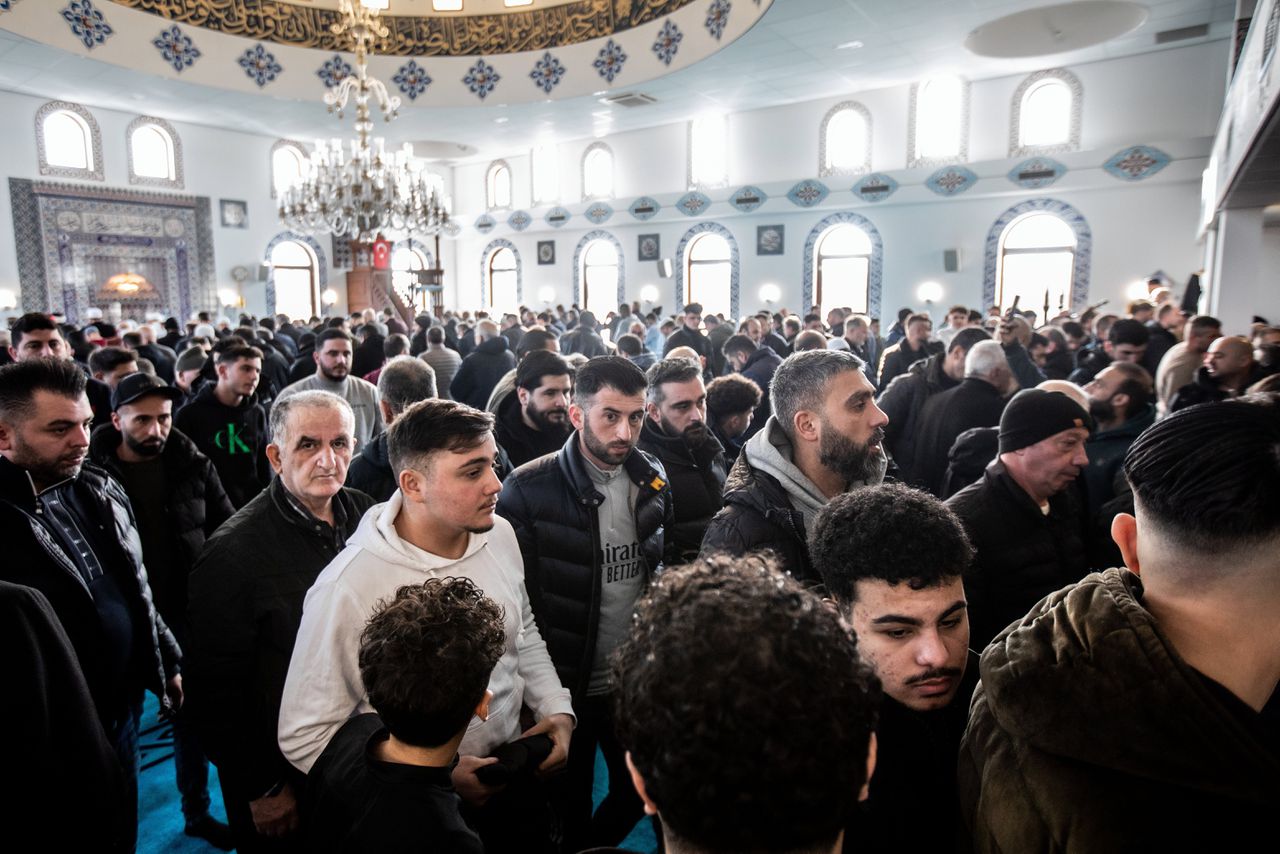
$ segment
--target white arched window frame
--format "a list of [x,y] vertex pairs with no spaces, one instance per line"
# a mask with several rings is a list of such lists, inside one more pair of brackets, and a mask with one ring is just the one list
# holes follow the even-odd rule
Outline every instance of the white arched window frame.
[[36,113],[35,130],[40,175],[104,181],[101,135],[97,122],[89,111],[77,104],[60,101],[52,101],[43,105]]
[[968,153],[970,84],[966,79],[952,76],[941,76],[912,84],[910,91],[908,122],[908,168],[939,166],[967,161]]
[[285,314],[294,319],[304,319],[321,314],[317,257],[310,247],[298,240],[287,240],[277,243],[272,249],[269,257],[275,293],[275,312]]
[[490,252],[485,263],[487,302],[492,314],[514,313],[519,305],[519,263],[515,250],[509,246],[499,246]]
[[857,313],[862,314],[869,312],[870,296],[870,274],[873,252],[872,239],[863,229],[852,223],[838,223],[831,226],[819,236],[814,249],[814,301],[825,309],[849,306]]
[[838,175],[856,175],[869,172],[871,168],[871,147],[872,123],[870,114],[866,107],[857,102],[848,101],[835,105],[824,117],[820,128],[819,151],[819,176],[824,177]]
[[129,167],[129,179],[131,184],[175,188],[182,188],[184,184],[181,140],[175,128],[163,119],[141,116],[132,121],[126,130]]
[[597,239],[589,242],[585,247],[581,257],[581,278],[583,290],[583,298],[582,307],[595,313],[598,318],[604,318],[608,312],[617,308],[618,284],[622,260],[612,242],[605,239]]
[[714,232],[704,232],[693,238],[685,251],[685,286],[684,303],[700,303],[703,307],[704,314],[721,314],[727,318],[732,317],[732,247],[724,237]]
[[281,192],[294,184],[305,174],[309,159],[301,143],[291,140],[280,140],[273,144],[271,151],[271,198],[276,198]]
[[555,144],[549,143],[534,147],[531,151],[531,195],[533,205],[556,204],[560,199],[558,153]]
[[1067,69],[1049,69],[1032,74],[1022,81],[1012,96],[1009,147],[1009,157],[1018,157],[1042,155],[1079,150],[1081,142],[1081,125],[1083,88],[1078,78]]
[[710,114],[688,122],[688,161],[687,182],[689,190],[702,190],[726,187],[728,183],[728,116],[721,114]]
[[490,210],[509,209],[512,205],[512,174],[509,164],[504,160],[497,160],[492,162],[486,171],[485,184],[486,207]]
[[1054,213],[1043,211],[1030,211],[1012,220],[1000,234],[995,300],[996,305],[1006,309],[1018,296],[1020,307],[1042,313],[1047,300],[1050,316],[1062,308],[1071,309],[1076,270],[1077,236],[1071,225]]
[[582,175],[583,201],[612,198],[614,194],[614,155],[607,144],[597,141],[588,146],[583,155],[582,162]]

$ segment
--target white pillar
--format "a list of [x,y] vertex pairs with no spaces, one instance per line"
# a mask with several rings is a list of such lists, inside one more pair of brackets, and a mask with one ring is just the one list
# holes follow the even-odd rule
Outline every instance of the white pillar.
[[1275,277],[1280,272],[1272,261],[1280,259],[1280,229],[1263,227],[1263,208],[1223,209],[1218,217],[1213,250],[1207,312],[1220,319],[1225,334],[1248,334],[1251,318],[1255,315],[1267,316],[1272,322],[1280,322],[1280,288],[1276,288]]

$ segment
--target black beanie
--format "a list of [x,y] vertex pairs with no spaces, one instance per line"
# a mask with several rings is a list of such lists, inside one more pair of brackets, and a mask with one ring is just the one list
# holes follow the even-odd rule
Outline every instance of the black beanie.
[[1092,432],[1093,422],[1089,414],[1075,401],[1064,393],[1047,391],[1039,389],[1024,389],[1014,396],[1003,412],[999,427],[999,452],[1003,454],[1027,447],[1066,430],[1082,427]]

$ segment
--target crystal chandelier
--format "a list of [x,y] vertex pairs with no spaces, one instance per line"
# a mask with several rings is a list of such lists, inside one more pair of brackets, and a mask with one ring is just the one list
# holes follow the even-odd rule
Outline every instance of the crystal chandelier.
[[367,56],[374,39],[385,39],[391,32],[378,18],[379,10],[386,7],[386,0],[339,0],[343,20],[330,26],[335,36],[349,34],[354,44],[355,71],[339,80],[323,97],[329,111],[341,118],[349,102],[354,101],[356,138],[345,148],[341,139],[318,140],[299,181],[280,194],[278,210],[280,221],[290,229],[304,233],[328,233],[367,243],[380,231],[391,230],[426,235],[437,234],[449,222],[448,203],[442,197],[438,179],[425,173],[408,142],[398,151],[387,153],[382,137],[371,138],[370,102],[375,100],[386,122],[397,117],[401,98],[391,95],[384,83],[368,74]]

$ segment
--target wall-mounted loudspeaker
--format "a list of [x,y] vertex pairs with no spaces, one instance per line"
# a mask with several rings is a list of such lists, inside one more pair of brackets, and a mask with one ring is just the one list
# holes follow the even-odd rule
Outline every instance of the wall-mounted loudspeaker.
[[262,264],[257,266],[257,281],[266,281],[270,278],[271,268],[269,265]]
[[961,264],[961,253],[959,249],[947,249],[943,251],[943,261],[944,271],[950,273],[959,272]]
[[657,261],[658,276],[661,278],[668,279],[673,276],[673,265],[671,259],[661,259]]

